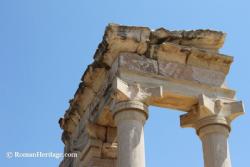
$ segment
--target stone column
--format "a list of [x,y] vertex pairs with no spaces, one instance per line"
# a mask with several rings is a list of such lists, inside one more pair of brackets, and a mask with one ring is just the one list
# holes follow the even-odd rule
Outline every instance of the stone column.
[[199,129],[198,134],[202,142],[203,150],[203,154],[205,167],[231,167],[231,162],[229,152],[229,148],[227,140],[229,134],[229,130],[226,126],[213,124],[212,125],[206,126]]
[[116,104],[114,109],[113,112],[114,117],[117,127],[118,152],[118,167],[145,167],[145,163],[144,140],[144,124],[148,116],[148,113],[147,106],[141,102],[137,101],[124,101]]
[[192,127],[196,129],[197,134],[200,138],[202,142],[203,149],[204,165],[206,167],[231,167],[231,162],[229,152],[229,148],[227,139],[229,135],[231,128],[231,122],[238,116],[244,113],[242,102],[233,100],[225,99],[220,100],[216,99],[211,99],[203,95],[201,95],[198,100],[198,104],[191,109],[188,113],[181,116],[181,127]]

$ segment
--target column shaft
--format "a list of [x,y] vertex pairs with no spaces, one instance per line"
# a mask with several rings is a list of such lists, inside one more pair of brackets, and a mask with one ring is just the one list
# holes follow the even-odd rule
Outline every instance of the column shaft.
[[201,139],[203,148],[204,164],[205,167],[231,167],[231,162],[230,158],[228,142],[227,140],[229,132],[228,128],[222,125],[209,125],[205,127],[204,127],[199,130],[199,135]]
[[115,119],[117,126],[117,130],[118,150],[118,167],[145,167],[145,160],[144,139],[144,124],[147,116],[145,111],[139,110],[141,109],[131,107],[131,104],[130,107],[126,108],[121,108],[117,107],[121,110],[117,110],[115,114]]

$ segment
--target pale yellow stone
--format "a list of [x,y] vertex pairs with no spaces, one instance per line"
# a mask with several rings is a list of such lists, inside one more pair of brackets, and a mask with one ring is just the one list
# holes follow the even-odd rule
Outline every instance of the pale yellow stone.
[[102,154],[103,158],[115,158],[113,159],[117,158],[117,143],[104,143],[102,146]]
[[[83,88],[82,92],[78,93],[75,98],[75,99],[79,105],[81,109],[81,112],[84,112],[85,112],[85,111],[92,101],[96,94],[95,93],[91,88],[86,87],[84,88]],[[82,116],[83,113],[81,113]]]
[[117,128],[111,127],[107,127],[107,142],[109,143],[113,143],[117,141]]
[[85,85],[88,87],[92,88],[95,91],[93,92],[98,92],[100,90],[104,80],[105,80],[107,76],[106,77],[107,72],[105,68],[93,68],[93,66],[90,66],[87,71],[83,79],[81,80],[83,80]]
[[159,46],[155,52],[155,56],[153,57],[158,57],[156,58],[160,61],[165,60],[172,62],[179,62],[177,63],[185,64],[187,59],[188,54],[190,54],[191,50],[190,48],[186,48],[182,46],[170,43],[165,43],[160,45]]
[[91,123],[89,123],[86,125],[86,129],[91,138],[99,139],[103,141],[107,140],[106,139],[106,127]]
[[223,32],[214,31],[210,30],[198,30],[192,31],[194,30],[188,31],[170,31],[163,28],[161,28],[152,32],[150,42],[154,44],[160,44],[165,42],[169,42],[186,46],[191,46],[199,48],[204,49],[215,51],[219,51],[217,50],[222,47],[224,43],[225,35]]

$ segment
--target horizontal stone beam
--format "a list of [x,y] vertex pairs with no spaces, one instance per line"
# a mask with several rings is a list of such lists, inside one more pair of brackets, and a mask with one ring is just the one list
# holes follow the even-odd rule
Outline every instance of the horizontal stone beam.
[[[122,53],[117,60],[118,67],[117,70],[119,71],[118,76],[120,79],[119,84],[123,86],[125,82],[128,85],[138,84],[142,87],[148,88],[153,87],[162,87],[163,91],[163,96],[158,98],[156,97],[148,100],[149,105],[153,105],[188,111],[193,105],[197,103],[200,94],[204,94],[211,98],[226,98],[233,99],[235,94],[233,90],[228,89],[221,86],[224,82],[226,75],[218,71],[214,71],[206,69],[197,69],[200,67],[189,66],[191,65],[184,65],[177,63],[172,63],[165,61],[158,62],[155,60],[149,59],[143,56],[135,55],[137,54]],[[129,92],[128,88],[125,90],[121,90],[121,92]],[[119,90],[119,85],[117,87]]]

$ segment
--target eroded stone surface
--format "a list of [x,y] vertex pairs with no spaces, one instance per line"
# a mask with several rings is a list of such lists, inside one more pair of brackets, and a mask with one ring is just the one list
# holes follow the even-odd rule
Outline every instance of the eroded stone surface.
[[150,29],[146,27],[123,26],[122,26],[114,24],[110,24],[106,29],[103,39],[102,43],[99,45],[97,50],[94,56],[95,60],[100,62],[110,67],[117,56],[120,52],[130,52],[134,53],[143,54],[147,51],[147,43],[149,40],[150,33]]
[[161,43],[168,42],[174,43],[186,46],[191,46],[204,49],[208,49],[217,51],[218,49],[222,47],[225,38],[225,34],[222,32],[215,31],[209,30],[181,31],[170,31],[163,28],[161,28],[152,32],[150,42],[153,43],[157,44]]
[[118,55],[120,56],[119,60],[119,67],[124,67],[134,71],[146,73],[153,73],[157,74],[158,72],[158,66],[157,61],[150,59],[143,57],[145,56],[140,56],[137,54],[126,53],[122,53]]
[[163,61],[159,61],[159,74],[165,76],[176,79],[187,80],[194,82],[210,85],[215,86],[221,86],[224,82],[226,76],[225,75],[223,72],[206,69],[188,65],[185,65],[173,62]]

